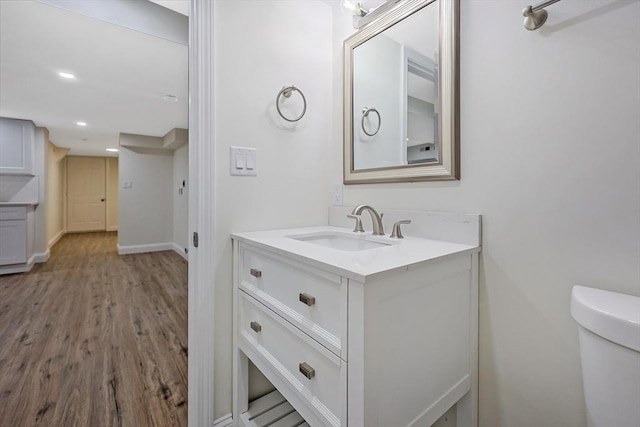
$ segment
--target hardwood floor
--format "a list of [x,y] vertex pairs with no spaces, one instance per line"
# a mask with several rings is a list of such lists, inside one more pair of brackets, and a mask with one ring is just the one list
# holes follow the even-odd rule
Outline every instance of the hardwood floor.
[[67,234],[53,247],[49,261],[35,266],[30,273],[0,276],[0,427],[31,426],[187,426],[187,264],[178,254],[167,252],[118,256],[116,233]]

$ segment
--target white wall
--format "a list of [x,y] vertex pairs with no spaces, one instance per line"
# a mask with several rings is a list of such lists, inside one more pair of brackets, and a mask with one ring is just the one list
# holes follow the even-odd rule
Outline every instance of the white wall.
[[[576,283],[640,295],[640,97],[640,23],[640,2],[605,0],[565,0],[549,8],[550,18],[543,28],[533,33],[522,28],[521,3],[496,0],[461,0],[461,181],[347,186],[343,195],[346,206],[367,202],[377,207],[477,213],[483,214],[483,247],[480,270],[480,423],[484,427],[585,426],[585,419],[576,324],[569,314],[570,288]],[[325,223],[330,185],[342,181],[342,41],[353,32],[350,17],[336,7],[332,24],[325,4],[320,2],[274,2],[220,1],[215,4],[215,132],[216,158],[215,251],[216,417],[231,411],[231,244],[228,232]],[[304,90],[310,104],[306,116],[296,127],[278,122],[273,103],[278,89],[292,83]],[[228,177],[229,144],[258,147],[258,178]],[[332,47],[326,35],[333,30]]]
[[[404,80],[403,76],[402,49],[398,43],[384,35],[378,35],[366,43],[357,47],[354,51],[353,107],[357,119],[354,123],[354,169],[364,169],[396,166],[405,163],[406,156],[399,144],[403,133],[403,126],[400,116],[403,109],[403,99],[401,89]],[[369,134],[375,133],[372,137],[364,133],[362,126],[363,107],[376,109],[380,115],[380,121],[376,113],[370,112],[364,121],[364,125]]]
[[[478,213],[483,214],[483,249],[480,267],[480,425],[486,427],[585,426],[585,420],[576,323],[569,314],[570,288],[577,283],[640,296],[640,48],[640,1],[566,0],[549,7],[549,21],[537,32],[523,29],[521,12],[526,3],[497,0],[461,0],[461,51],[461,181],[451,182],[347,186],[344,191],[345,206],[366,203],[380,207]],[[334,24],[334,118],[331,167],[334,183],[342,177],[340,58],[342,42],[352,31],[349,18],[336,9]]]
[[48,247],[51,247],[65,231],[65,204],[66,182],[66,157],[59,152],[67,152],[63,149],[59,149],[52,143],[48,140],[47,145],[47,173],[45,181],[46,189],[46,238]]
[[[173,185],[172,189],[173,195],[173,243],[178,247],[176,248],[184,254],[184,249],[188,247],[188,189],[188,166],[189,152],[188,145],[184,145],[173,153]],[[185,186],[182,186],[184,180]]]
[[[215,317],[215,418],[231,413],[232,254],[230,232],[326,223],[330,190],[329,173],[331,164],[332,132],[331,111],[333,107],[331,55],[331,8],[327,3],[315,1],[219,1],[215,3],[214,17],[215,129],[215,234],[215,278],[216,294]],[[308,108],[305,116],[296,124],[289,124],[277,116],[274,99],[283,86],[292,84],[301,89],[307,98]],[[257,177],[229,177],[229,145],[257,147]]]
[[[119,155],[119,223],[118,244],[119,248],[144,247],[151,249],[156,249],[163,244],[165,249],[171,249],[173,236],[173,209],[172,202],[173,172],[173,158],[172,151],[162,150],[151,150],[143,152],[137,152],[121,145]],[[132,183],[132,188],[123,188],[126,182]]]

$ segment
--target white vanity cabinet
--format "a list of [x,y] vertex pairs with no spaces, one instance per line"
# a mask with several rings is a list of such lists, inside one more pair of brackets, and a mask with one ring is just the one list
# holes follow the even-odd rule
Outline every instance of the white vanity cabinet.
[[[347,308],[347,285],[340,276],[322,271],[256,248],[240,242],[236,249],[238,285],[235,292],[237,297],[235,321],[237,345],[242,353],[238,357],[248,357],[276,387],[310,425],[345,425],[347,366],[342,354],[342,345],[346,342]],[[246,378],[246,361],[243,361],[240,376]],[[247,400],[246,395],[240,399]]]
[[27,210],[25,206],[14,206],[10,207],[0,207],[0,266],[6,265],[26,263],[27,259]]
[[[307,229],[283,230],[279,238],[277,230],[234,234],[234,419],[238,426],[257,426],[261,424],[248,420],[248,360],[252,361],[278,391],[310,426],[388,427],[393,426],[430,426],[457,402],[457,426],[477,425],[477,260],[479,247],[418,239],[411,239],[380,249],[356,252],[338,251],[287,238]],[[438,247],[415,251],[420,244]]]
[[35,126],[32,121],[3,118],[0,118],[0,174],[25,175],[32,175],[33,147],[35,136]]

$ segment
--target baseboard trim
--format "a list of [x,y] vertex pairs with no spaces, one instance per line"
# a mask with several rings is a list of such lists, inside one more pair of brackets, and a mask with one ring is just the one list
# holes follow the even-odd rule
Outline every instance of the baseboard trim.
[[214,421],[213,427],[227,427],[232,425],[233,421],[232,414],[227,414],[227,415],[220,418]]
[[175,243],[172,244],[172,249],[184,259],[187,261],[188,261],[188,256],[185,252],[185,248],[183,248]]
[[33,267],[35,263],[40,263],[45,262],[48,260],[50,253],[48,249],[46,252],[42,253],[34,254],[30,257],[26,263],[20,264],[15,264],[4,266],[0,266],[0,275],[8,274],[21,273],[29,272]]
[[28,272],[33,268],[34,262],[34,255],[26,263],[22,264],[14,264],[6,266],[0,266],[0,275],[9,274],[21,273]]
[[141,253],[155,252],[162,251],[174,250],[173,243],[159,243],[155,244],[141,245],[136,245],[122,246],[118,244],[117,248],[118,250],[118,254],[121,255]]
[[50,255],[50,251],[51,250],[47,249],[48,250],[42,253],[37,253],[32,256],[30,260],[30,262],[39,263],[43,263],[47,261]]
[[62,230],[48,242],[48,249],[49,249],[55,245],[64,235],[65,234],[65,230],[63,228]]
[[118,231],[118,227],[117,225],[115,226],[110,226],[106,227],[106,230],[107,232]]
[[12,274],[29,272],[32,268],[34,264],[16,264],[18,265],[13,265],[0,267],[0,275]]

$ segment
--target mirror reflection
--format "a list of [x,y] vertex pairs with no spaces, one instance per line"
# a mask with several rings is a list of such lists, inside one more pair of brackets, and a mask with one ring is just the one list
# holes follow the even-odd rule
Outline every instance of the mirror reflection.
[[459,179],[458,104],[458,32],[459,0],[398,0],[388,3],[383,15],[347,39],[344,44],[344,180],[345,184]]
[[438,162],[439,158],[437,117],[438,113],[437,99],[438,53],[438,18],[437,7],[424,7],[399,23],[388,28],[353,49],[353,136],[354,170],[380,168],[422,163]]

